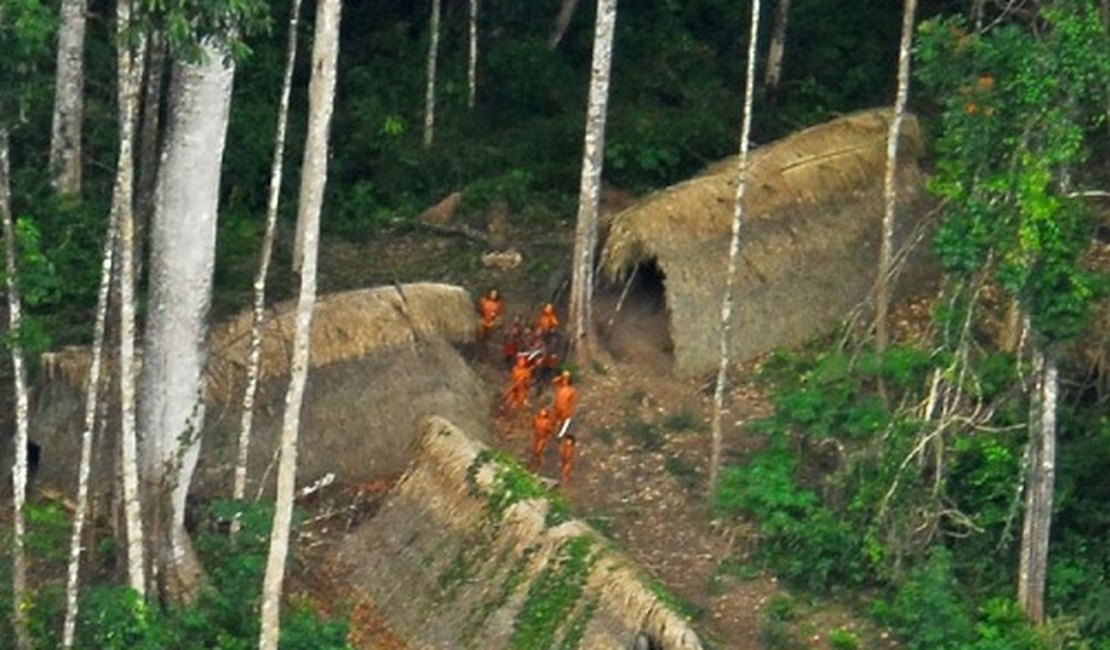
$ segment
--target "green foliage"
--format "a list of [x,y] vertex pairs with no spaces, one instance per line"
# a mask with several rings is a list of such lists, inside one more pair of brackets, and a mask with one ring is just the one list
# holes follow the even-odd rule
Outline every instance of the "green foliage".
[[880,602],[877,607],[880,618],[888,623],[905,639],[907,650],[962,650],[970,646],[974,637],[974,626],[952,572],[950,553],[942,547],[937,547],[923,566],[913,572],[898,590],[893,603],[888,609]]
[[935,245],[946,268],[955,275],[970,276],[986,271],[1023,304],[1039,337],[1048,342],[1070,339],[1083,327],[1097,283],[1079,262],[1089,240],[1089,217],[1082,202],[1071,193],[1081,164],[1086,160],[1088,133],[1103,120],[1106,95],[1105,79],[1110,75],[1110,49],[1094,3],[1078,0],[1043,9],[1036,27],[1007,24],[982,34],[971,33],[959,18],[924,22],[919,30],[917,76],[944,106],[937,146],[939,157],[931,189],[945,201],[946,211]]
[[793,584],[820,591],[839,586],[860,585],[869,577],[863,560],[861,532],[848,522],[838,518],[835,513],[821,504],[817,494],[800,486],[796,480],[797,460],[790,451],[784,435],[774,434],[767,448],[755,456],[746,467],[725,467],[715,499],[715,508],[724,513],[744,512],[754,516],[759,522],[764,539],[759,550],[760,554],[776,573]]
[[[486,449],[479,453],[468,469],[466,478],[469,489],[474,496],[485,497],[491,518],[498,520],[509,507],[516,503],[527,500],[542,499],[548,502],[547,523],[550,527],[566,521],[570,518],[569,507],[564,498],[546,487],[512,455],[500,450]],[[488,489],[478,484],[478,473],[489,467],[493,474],[492,483]]]
[[0,10],[0,128],[8,128],[24,115],[27,106],[29,86],[34,83],[34,73],[38,72],[50,50],[55,28],[55,19],[46,3],[36,0],[5,0]]
[[[554,647],[558,632],[568,623],[568,618],[580,599],[593,562],[592,557],[593,541],[588,537],[571,537],[563,543],[544,569],[533,581],[530,586],[514,626],[511,647],[522,650],[537,650]],[[585,626],[589,619],[572,628]]]
[[828,638],[830,647],[834,650],[859,650],[860,646],[858,637],[851,631],[842,629],[836,629],[829,633]]
[[250,51],[241,37],[263,32],[269,28],[268,4],[262,0],[139,0],[138,6],[146,23],[143,28],[148,31],[159,29],[165,33],[172,50],[194,61],[202,55],[200,44],[210,39],[237,59],[243,59]]

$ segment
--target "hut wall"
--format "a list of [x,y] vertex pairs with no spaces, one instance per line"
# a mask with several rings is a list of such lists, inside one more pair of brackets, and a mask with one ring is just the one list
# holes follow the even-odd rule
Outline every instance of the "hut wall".
[[[425,284],[403,286],[407,301],[402,303],[394,287],[346,292],[322,297],[314,317],[311,364],[302,412],[298,476],[306,484],[331,471],[341,480],[362,481],[399,474],[406,468],[421,430],[418,422],[429,414],[443,414],[478,431],[488,430],[490,396],[483,382],[450,344],[465,342],[472,334],[473,304],[467,291],[457,287]],[[206,423],[193,491],[208,496],[230,496],[233,466],[237,452],[240,412],[250,321],[249,313],[213,329],[210,339]],[[71,495],[75,493],[88,361],[88,349],[74,348],[47,356],[33,393],[30,436],[42,446],[42,463],[36,480]],[[248,474],[248,491],[252,496],[272,460],[280,432],[286,390],[288,341],[292,336],[292,310],[280,305],[268,317]],[[97,438],[92,484],[98,489],[110,490],[118,448],[115,443],[118,420],[117,390],[108,389],[104,405],[110,435]],[[117,371],[110,367],[106,374],[113,382]]]
[[[793,347],[839,325],[855,309],[867,301],[876,280],[882,216],[881,180],[874,188],[826,203],[821,209],[789,211],[746,222],[742,230],[741,260],[737,270],[730,350],[734,362],[742,362],[778,347]],[[661,251],[656,260],[664,274],[676,373],[694,375],[713,371],[719,362],[720,304],[725,289],[728,234],[684,248]],[[903,295],[933,278],[938,270],[928,251],[928,237],[911,257],[895,288],[895,296]],[[899,215],[921,215],[925,210],[920,190],[922,175],[914,168],[900,175],[903,200],[899,204]],[[896,233],[896,250],[903,244],[919,221],[902,220]]]
[[562,571],[573,571],[564,562],[567,545],[587,540],[590,555],[581,593],[573,605],[548,622],[554,626],[552,647],[559,647],[578,626],[581,640],[573,647],[623,650],[634,647],[638,634],[654,648],[669,650],[700,650],[700,640],[683,619],[668,609],[642,581],[625,558],[611,549],[597,533],[577,519],[555,523],[548,516],[549,501],[542,498],[517,502],[498,512],[489,503],[498,499],[498,473],[511,466],[483,454],[486,447],[443,418],[428,419],[420,451],[409,470],[392,489],[376,516],[345,537],[339,560],[349,572],[352,585],[369,595],[392,629],[416,648],[520,648],[522,621],[541,611],[527,602],[538,581],[551,580]]

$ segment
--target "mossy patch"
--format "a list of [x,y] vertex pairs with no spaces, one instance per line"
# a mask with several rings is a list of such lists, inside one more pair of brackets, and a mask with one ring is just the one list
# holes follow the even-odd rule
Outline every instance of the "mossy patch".
[[[545,499],[549,505],[547,513],[546,524],[551,527],[567,521],[571,518],[568,504],[563,497],[544,486],[533,474],[521,465],[517,459],[502,451],[487,449],[478,454],[468,469],[466,479],[471,494],[477,498],[484,498],[491,516],[498,520],[510,506],[521,501],[536,499]],[[493,479],[491,486],[487,488],[478,485],[477,476],[481,469],[488,465],[492,465]]]
[[[594,540],[586,536],[568,538],[560,547],[543,571],[531,583],[524,603],[517,617],[511,642],[511,647],[518,650],[536,650],[554,647],[559,631],[563,628],[581,597],[594,560],[593,548]],[[563,648],[568,640],[573,640],[571,632],[576,629],[582,629],[582,635],[589,618],[576,617],[564,637]]]

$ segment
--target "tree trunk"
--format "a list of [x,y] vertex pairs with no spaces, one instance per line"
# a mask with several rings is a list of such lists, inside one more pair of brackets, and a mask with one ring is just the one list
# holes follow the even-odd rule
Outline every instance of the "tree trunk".
[[[134,132],[141,84],[143,43],[137,47],[138,61],[133,59],[126,39],[118,38],[117,45],[119,124],[119,155],[113,195],[112,218],[118,224],[120,308],[119,347],[121,417],[121,466],[124,512],[127,535],[127,560],[129,584],[141,597],[146,593],[145,549],[139,477],[138,441],[135,424],[136,416],[134,343],[135,339],[135,301],[133,188],[134,170]],[[117,34],[125,34],[130,28],[131,0],[124,0],[117,3]]]
[[435,88],[440,22],[440,14],[441,0],[432,0],[429,46],[427,61],[427,70],[423,143],[425,148],[431,147],[434,136],[435,109],[436,97]]
[[468,108],[473,109],[475,105],[476,91],[477,59],[478,57],[478,35],[477,28],[478,6],[479,0],[469,0],[469,47],[468,70]]
[[568,28],[578,4],[578,0],[563,0],[560,10],[556,18],[554,29],[549,41],[550,49],[555,50],[559,46]]
[[752,1],[743,116],[741,128],[737,186],[734,203],[725,291],[722,298],[719,349],[720,358],[715,386],[711,430],[711,452],[708,487],[708,497],[712,499],[718,484],[723,437],[722,420],[727,384],[727,371],[731,361],[731,335],[735,280],[739,256],[740,235],[744,213],[744,201],[748,179],[748,164],[754,93],[755,63],[757,49],[760,7],[759,0]]
[[588,363],[595,349],[596,334],[592,316],[592,302],[594,259],[597,240],[597,223],[601,181],[604,159],[605,132],[613,41],[617,11],[617,0],[598,0],[589,97],[588,101],[578,210],[573,261],[569,314],[573,353],[580,365]]
[[777,0],[770,39],[764,82],[766,102],[769,107],[776,104],[781,79],[789,17],[790,0]]
[[896,189],[897,156],[901,125],[903,121],[908,94],[910,77],[910,62],[916,0],[905,0],[898,64],[898,83],[893,115],[889,128],[886,165],[884,177],[884,210],[876,291],[876,348],[881,354],[888,344],[888,330],[887,323],[890,304],[890,286],[893,280],[893,244],[897,196]]
[[21,301],[17,281],[16,246],[11,211],[9,144],[7,127],[0,125],[0,219],[2,223],[5,263],[5,280],[8,302],[9,330],[14,381],[15,415],[16,429],[13,448],[14,463],[12,473],[14,514],[12,540],[13,583],[12,588],[14,608],[12,622],[16,638],[16,647],[20,650],[29,650],[31,643],[27,625],[28,597],[26,579],[26,560],[24,548],[25,528],[24,509],[26,500],[28,431],[28,397],[23,352],[17,335],[21,326]]
[[145,252],[146,234],[153,210],[155,186],[158,168],[158,155],[161,143],[161,111],[166,63],[167,46],[164,35],[160,32],[155,32],[149,37],[142,110],[142,125],[139,137],[139,157],[136,205],[134,248],[135,276],[141,279]]
[[150,290],[142,373],[140,422],[143,435],[142,460],[145,516],[152,539],[148,542],[159,585],[169,598],[189,598],[200,577],[200,568],[184,526],[185,499],[199,453],[204,416],[203,377],[207,351],[205,347],[206,320],[211,298],[221,163],[227,127],[234,69],[223,53],[210,43],[203,43],[201,62],[174,62],[171,82],[169,111],[150,234]]
[[[84,422],[78,471],[78,485],[71,537],[66,586],[66,608],[63,626],[63,648],[73,648],[78,606],[79,577],[85,521],[88,510],[88,481],[90,472],[94,431],[97,423],[99,386],[109,298],[113,267],[113,253],[117,242],[118,212],[113,210],[109,223],[102,252],[101,276],[99,288],[92,346],[92,354],[86,386]],[[142,566],[141,559],[138,566]]]
[[[258,382],[262,342],[262,328],[265,311],[266,281],[273,249],[283,173],[283,164],[292,80],[296,57],[298,38],[298,29],[301,0],[292,0],[287,41],[287,51],[275,138],[275,142],[268,194],[265,231],[260,256],[259,268],[254,279],[253,289],[254,295],[250,347],[246,371],[247,381],[243,398],[237,461],[234,474],[233,499],[242,501],[245,496],[247,468],[252,430],[254,403]],[[232,521],[232,532],[237,533],[239,529],[239,519]]]
[[288,553],[297,465],[297,445],[301,410],[308,372],[310,332],[315,301],[319,222],[327,176],[328,136],[333,109],[341,7],[341,0],[319,0],[312,55],[312,76],[309,87],[309,119],[301,179],[298,220],[306,223],[300,288],[298,300],[289,386],[287,391],[280,446],[281,454],[278,470],[275,512],[262,594],[259,648],[263,650],[277,650],[280,633],[280,606],[286,560]]
[[58,38],[54,107],[51,139],[50,160],[52,179],[55,190],[65,196],[77,197],[81,194],[82,174],[82,141],[84,74],[83,55],[86,26],[87,0],[62,0]]
[[1028,475],[1026,482],[1025,508],[1019,565],[1018,602],[1030,624],[1039,625],[1044,622],[1044,600],[1047,572],[1054,485],[1056,446],[1056,420],[1058,397],[1058,372],[1056,358],[1051,351],[1035,350],[1034,363],[1037,380],[1030,406]]

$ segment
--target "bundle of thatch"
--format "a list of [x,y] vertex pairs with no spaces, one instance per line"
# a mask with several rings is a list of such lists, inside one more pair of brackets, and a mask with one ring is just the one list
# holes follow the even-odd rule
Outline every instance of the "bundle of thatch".
[[[777,346],[797,344],[839,320],[866,297],[875,280],[890,111],[884,109],[856,113],[798,133],[758,149],[750,156],[732,345],[733,358],[740,361]],[[603,272],[616,281],[640,264],[654,261],[664,275],[677,370],[691,374],[714,368],[718,351],[719,311],[727,267],[727,253],[738,173],[736,157],[717,163],[693,179],[654,194],[615,217],[602,253]],[[915,118],[909,117],[903,122],[898,179],[900,238],[923,216],[922,175],[916,163],[924,148]]]
[[[316,303],[311,334],[310,370],[301,420],[300,474],[307,482],[331,471],[346,480],[366,480],[403,471],[411,455],[411,445],[419,435],[419,421],[430,414],[443,414],[482,428],[488,423],[489,397],[481,380],[451,345],[472,339],[474,310],[470,296],[463,288],[437,284],[409,284],[325,295]],[[231,469],[236,450],[252,315],[248,312],[210,331],[207,373],[207,417],[196,481],[197,489],[210,494],[229,494]],[[83,417],[83,392],[88,370],[88,349],[77,348],[50,355],[36,391],[37,395],[32,434],[43,446],[43,479],[67,490],[74,478],[69,468],[76,462]],[[267,311],[263,339],[260,383],[255,408],[254,433],[248,475],[253,488],[270,466],[281,425],[294,327],[294,303],[282,303]]]
[[[468,292],[460,287],[433,283],[416,283],[349,291],[322,296],[315,304],[310,342],[310,365],[315,368],[366,356],[388,348],[412,345],[416,340],[441,339],[458,345],[472,340],[474,331],[474,304]],[[240,398],[249,348],[253,314],[247,311],[212,330],[209,337],[210,359],[207,368],[209,397],[221,404]],[[260,381],[288,376],[295,322],[295,302],[289,301],[267,310],[264,319],[260,373]]]
[[[447,420],[432,417],[427,423],[419,454],[407,472],[391,491],[377,515],[345,538],[340,559],[349,570],[352,584],[368,593],[391,626],[415,647],[438,648],[578,647],[583,648],[632,648],[639,636],[647,647],[675,650],[701,649],[700,641],[685,620],[667,607],[624,558],[583,522],[553,517],[551,502],[536,492],[526,471],[493,453]],[[512,490],[529,490],[530,499],[520,499]]]

